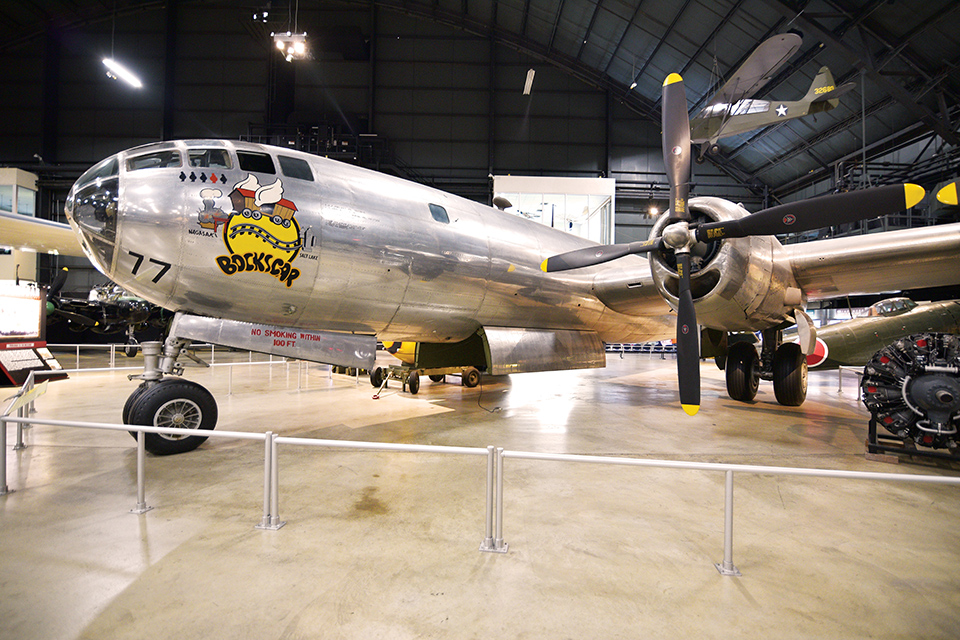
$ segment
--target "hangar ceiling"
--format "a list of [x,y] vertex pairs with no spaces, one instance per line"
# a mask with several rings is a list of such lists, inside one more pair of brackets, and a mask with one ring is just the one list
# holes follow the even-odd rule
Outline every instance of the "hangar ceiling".
[[[641,117],[659,123],[660,87],[666,74],[677,71],[684,77],[690,110],[697,111],[761,40],[790,29],[803,35],[802,48],[755,98],[793,101],[803,95],[821,65],[829,66],[839,84],[853,80],[858,88],[844,96],[838,109],[812,117],[794,120],[720,141],[721,155],[711,160],[720,171],[744,184],[765,187],[784,198],[814,183],[847,178],[857,173],[860,159],[882,158],[889,150],[911,144],[920,149],[915,160],[875,169],[874,181],[903,179],[910,170],[926,172],[928,180],[946,179],[956,173],[960,92],[960,35],[954,27],[960,12],[957,0],[438,0],[421,2],[415,0],[227,2],[184,0],[175,4],[180,15],[197,7],[221,9],[225,14],[249,14],[270,4],[271,20],[288,24],[293,11],[306,29],[312,12],[331,7],[404,15],[487,39],[559,69],[564,74],[603,92]],[[163,15],[168,3],[130,0],[27,0],[0,4],[0,59],[24,50],[41,48],[48,31],[82,29],[141,14]],[[279,27],[250,22],[246,29],[254,35]]]

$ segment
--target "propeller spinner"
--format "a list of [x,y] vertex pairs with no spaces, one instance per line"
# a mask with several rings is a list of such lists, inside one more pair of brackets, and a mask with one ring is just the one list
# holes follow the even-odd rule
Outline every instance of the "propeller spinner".
[[688,415],[696,415],[700,404],[699,341],[695,307],[690,289],[690,251],[696,243],[722,239],[805,231],[893,213],[907,209],[918,203],[925,195],[924,188],[911,184],[894,185],[821,197],[772,207],[738,219],[691,226],[687,204],[692,152],[685,91],[682,78],[673,72],[664,82],[662,115],[664,163],[670,187],[670,208],[667,219],[677,221],[666,226],[661,237],[639,242],[589,247],[550,257],[542,263],[541,269],[547,273],[598,265],[630,254],[641,254],[662,249],[672,249],[677,259],[677,274],[679,279],[677,317],[678,377],[681,406]]

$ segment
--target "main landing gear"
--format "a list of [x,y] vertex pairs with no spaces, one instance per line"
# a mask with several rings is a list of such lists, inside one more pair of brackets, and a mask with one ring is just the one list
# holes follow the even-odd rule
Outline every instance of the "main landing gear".
[[[216,401],[209,391],[197,383],[179,378],[163,377],[170,374],[178,376],[183,373],[183,366],[175,361],[179,355],[185,355],[201,364],[205,364],[186,350],[188,342],[183,340],[169,338],[164,342],[146,342],[141,345],[144,357],[145,373],[129,378],[144,380],[128,398],[124,406],[122,416],[123,424],[178,428],[199,432],[215,429],[218,414]],[[145,433],[145,449],[157,455],[167,455],[187,452],[195,449],[207,439],[206,435]],[[131,435],[136,439],[137,431],[130,431]]]
[[735,342],[729,346],[723,368],[725,372],[727,391],[732,399],[743,402],[753,402],[758,390],[760,379],[772,380],[776,399],[779,403],[786,406],[800,406],[805,400],[807,389],[807,362],[798,343],[782,343],[782,333],[778,328],[762,332],[762,347],[759,353],[753,343],[748,341]]

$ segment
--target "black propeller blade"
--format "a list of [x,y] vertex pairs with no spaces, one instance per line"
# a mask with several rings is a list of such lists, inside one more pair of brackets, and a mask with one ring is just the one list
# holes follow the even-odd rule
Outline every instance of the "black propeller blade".
[[68,273],[68,269],[65,267],[58,272],[49,289],[48,294],[48,299],[52,298],[58,295],[65,283]]
[[911,184],[899,184],[843,193],[775,206],[735,220],[708,223],[699,225],[695,231],[696,239],[701,242],[724,238],[736,238],[759,235],[772,235],[805,231],[856,221],[906,210],[918,203],[926,195],[923,187]]
[[[692,152],[688,110],[684,84],[680,75],[673,72],[665,79],[662,90],[662,134],[664,161],[670,187],[671,199],[669,217],[682,221],[683,227],[691,217],[687,206]],[[679,284],[677,317],[678,381],[681,406],[688,415],[694,415],[698,412],[700,403],[699,335],[695,309],[690,288],[690,250],[694,243],[688,232],[687,237],[669,238],[665,240],[676,252]]]
[[670,188],[670,218],[682,220],[691,220],[687,206],[692,152],[688,109],[683,81],[679,74],[672,73],[665,80],[662,91],[662,139],[663,157]]
[[686,252],[677,252],[677,266],[679,278],[679,293],[677,314],[677,343],[679,392],[682,409],[689,415],[694,415],[698,412],[700,403],[699,338],[695,309],[690,288],[690,253]]
[[604,245],[585,248],[553,256],[543,261],[540,268],[545,272],[556,272],[600,264],[632,254],[638,254],[660,249],[663,243],[659,237],[650,240],[623,244]]

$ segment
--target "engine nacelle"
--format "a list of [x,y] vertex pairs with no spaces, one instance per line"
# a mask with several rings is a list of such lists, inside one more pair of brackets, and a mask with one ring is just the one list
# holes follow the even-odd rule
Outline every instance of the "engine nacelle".
[[[747,238],[729,239],[697,244],[691,252],[691,291],[695,304],[698,323],[704,326],[725,331],[753,331],[776,326],[788,318],[794,308],[803,305],[802,296],[780,244],[773,236],[758,236]],[[654,281],[660,293],[672,308],[677,309],[678,279],[675,258],[672,251],[650,252],[650,262]],[[713,197],[691,198],[688,203],[693,223],[738,219],[750,214],[745,209],[724,199]],[[664,215],[652,228],[651,237],[660,236],[668,222]]]

